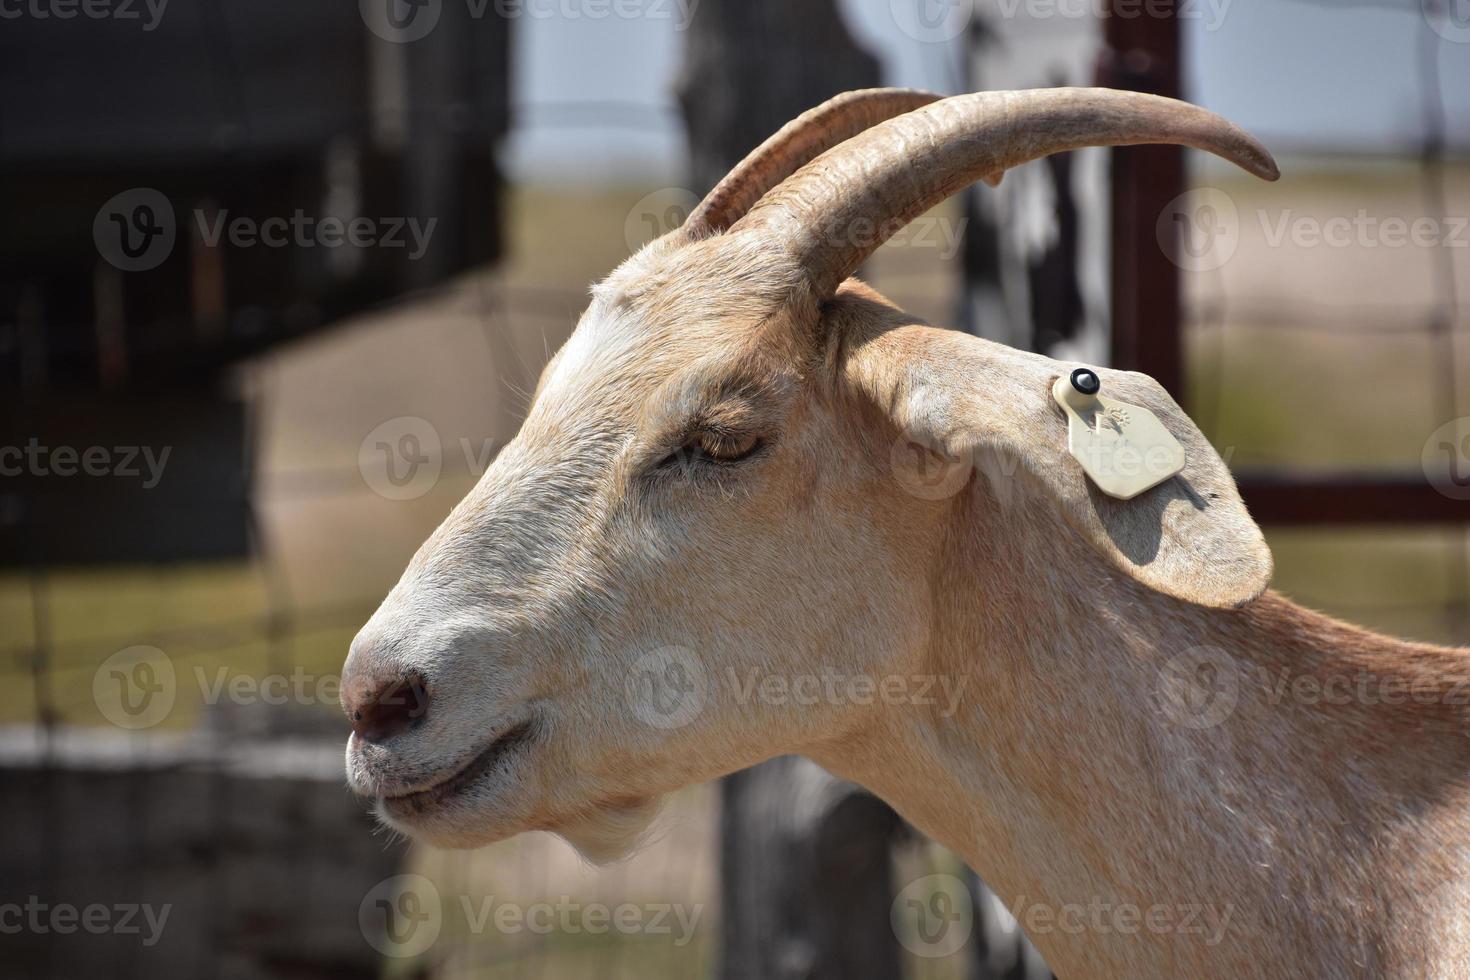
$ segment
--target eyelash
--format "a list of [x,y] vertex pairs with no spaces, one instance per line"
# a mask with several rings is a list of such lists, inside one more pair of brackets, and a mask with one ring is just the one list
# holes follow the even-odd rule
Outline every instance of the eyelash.
[[715,430],[703,430],[660,462],[658,468],[665,469],[682,464],[688,464],[727,467],[736,465],[753,457],[765,447],[765,441],[759,437],[748,433],[734,433]]

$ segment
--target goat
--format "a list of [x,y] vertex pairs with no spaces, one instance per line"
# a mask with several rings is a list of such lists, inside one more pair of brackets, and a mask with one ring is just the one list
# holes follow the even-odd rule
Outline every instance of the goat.
[[[948,97],[890,89],[847,94],[796,119],[739,164],[677,231],[645,247],[596,287],[572,337],[545,368],[521,431],[426,543],[352,645],[343,677],[349,783],[389,825],[438,846],[473,847],[531,830],[557,831],[594,860],[611,860],[636,844],[663,794],[785,754],[801,754],[879,794],[919,829],[961,854],[1013,908],[1062,977],[1470,977],[1470,731],[1464,699],[1470,680],[1463,651],[1395,641],[1319,616],[1267,590],[1273,559],[1219,455],[1158,383],[1138,373],[1100,369],[1103,391],[1154,414],[1184,449],[1183,472],[1126,501],[1101,493],[1068,450],[1067,423],[1052,388],[1073,366],[916,321],[852,275],[885,238],[952,193],[1033,159],[1083,146],[1173,142],[1211,151],[1268,180],[1279,174],[1267,150],[1224,119],[1182,102],[1103,89],[1057,89]],[[915,483],[914,459],[958,477]],[[925,698],[916,679],[945,683],[955,699]]]

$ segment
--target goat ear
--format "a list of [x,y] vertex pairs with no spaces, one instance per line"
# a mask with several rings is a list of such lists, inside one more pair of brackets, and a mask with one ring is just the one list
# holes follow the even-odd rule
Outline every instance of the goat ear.
[[1268,585],[1274,562],[1260,530],[1249,515],[1226,465],[1196,426],[1157,382],[1143,374],[1101,369],[1102,390],[1116,400],[1149,409],[1185,449],[1184,471],[1127,501],[1100,492],[1068,449],[1068,421],[1052,395],[1053,384],[1076,367],[951,331],[919,326],[898,326],[857,347],[849,363],[849,372],[909,439],[952,458],[973,461],[982,478],[990,479],[1004,505],[1039,495],[1058,508],[1077,532],[1130,577],[1161,593],[1208,607],[1234,608],[1254,600]]

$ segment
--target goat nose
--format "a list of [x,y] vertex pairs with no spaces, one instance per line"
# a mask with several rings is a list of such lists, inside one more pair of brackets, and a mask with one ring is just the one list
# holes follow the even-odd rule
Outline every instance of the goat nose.
[[409,675],[349,696],[345,705],[352,729],[360,739],[371,742],[381,742],[412,728],[426,717],[429,703],[428,692],[422,677],[416,674]]

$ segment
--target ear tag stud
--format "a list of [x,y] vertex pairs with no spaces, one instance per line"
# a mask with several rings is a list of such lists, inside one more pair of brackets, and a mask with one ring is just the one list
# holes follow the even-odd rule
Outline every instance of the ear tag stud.
[[1146,408],[1123,403],[1101,394],[1101,379],[1094,370],[1079,368],[1055,381],[1052,394],[1068,418],[1068,449],[1102,492],[1117,499],[1131,499],[1181,472],[1186,462],[1184,449],[1157,417]]

